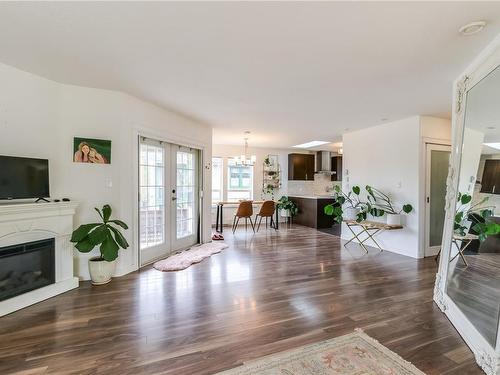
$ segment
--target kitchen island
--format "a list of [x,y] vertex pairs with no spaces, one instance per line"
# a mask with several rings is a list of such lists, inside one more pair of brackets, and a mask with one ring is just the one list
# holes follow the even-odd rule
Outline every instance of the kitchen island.
[[331,228],[335,223],[333,216],[329,216],[324,213],[324,207],[329,204],[334,203],[334,200],[332,196],[312,196],[290,195],[287,197],[296,204],[298,208],[298,213],[293,219],[294,223],[318,229],[321,228]]

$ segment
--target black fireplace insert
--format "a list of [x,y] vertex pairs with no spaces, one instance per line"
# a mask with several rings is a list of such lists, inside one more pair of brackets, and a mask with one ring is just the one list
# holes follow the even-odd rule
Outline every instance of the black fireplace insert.
[[9,246],[0,248],[0,301],[8,299],[22,294],[55,283],[55,242],[53,238],[51,239],[43,240]]

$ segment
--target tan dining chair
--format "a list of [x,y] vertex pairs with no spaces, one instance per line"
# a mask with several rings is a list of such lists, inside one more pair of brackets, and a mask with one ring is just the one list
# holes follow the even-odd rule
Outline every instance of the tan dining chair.
[[255,229],[253,221],[252,223],[253,207],[253,202],[251,201],[241,201],[239,204],[238,208],[234,216],[233,223],[232,232],[234,233],[237,228],[240,218],[244,218],[245,220],[245,229],[247,229],[247,224],[249,219],[253,231],[255,232]]
[[266,229],[268,226],[268,218],[271,218],[271,227],[273,223],[273,218],[275,211],[275,202],[270,200],[266,201],[261,205],[259,213],[256,216],[255,220],[255,224],[257,224],[257,220],[259,220],[257,227],[257,233],[259,229],[263,218],[267,219],[266,220]]

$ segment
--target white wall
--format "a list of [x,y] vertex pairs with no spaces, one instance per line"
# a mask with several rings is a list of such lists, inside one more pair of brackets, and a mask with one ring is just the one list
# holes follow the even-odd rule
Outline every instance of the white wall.
[[421,136],[429,140],[440,141],[444,141],[448,144],[451,140],[451,120],[447,119],[440,118],[428,116],[420,116],[421,132]]
[[[211,142],[212,132],[210,127],[125,94],[118,92],[60,84],[0,63],[0,154],[49,158],[51,196],[55,198],[67,197],[80,203],[75,220],[75,225],[96,220],[96,215],[93,209],[107,203],[113,207],[115,215],[130,225],[126,235],[131,247],[121,253],[116,274],[121,275],[137,269],[137,253],[135,205],[137,201],[136,183],[137,133],[164,140],[203,148],[206,161],[211,159]],[[111,165],[78,164],[72,162],[74,136],[108,139],[112,141]],[[204,224],[203,233],[205,242],[210,239],[210,215],[211,171],[204,167]],[[88,279],[88,273],[86,261],[90,255],[75,252],[75,271],[78,277]]]
[[[417,258],[423,257],[424,252],[423,248],[424,212],[421,204],[422,190],[426,188],[423,182],[425,176],[423,147],[426,141],[432,139],[450,142],[451,134],[451,125],[449,120],[415,116],[413,117],[348,133],[343,136],[343,166],[344,172],[343,189],[347,191],[355,185],[359,185],[363,191],[366,184],[371,185],[389,194],[398,206],[409,203],[414,207],[414,211],[408,215],[404,215],[403,219],[404,229],[382,233],[378,238],[380,245],[386,250]],[[342,233],[342,238],[346,239],[350,237],[348,229],[343,224]],[[385,217],[373,220],[385,221]]]
[[[420,127],[419,116],[406,119],[345,134],[343,138],[344,162],[344,170],[343,189],[348,192],[354,185],[358,185],[364,190],[365,185],[371,185],[389,194],[397,204],[404,204],[409,203],[416,207],[418,202]],[[405,217],[404,229],[382,233],[377,240],[383,249],[414,257],[418,257],[418,235],[419,225],[418,218],[419,212],[414,212]],[[348,230],[343,224],[342,233],[342,238],[350,238]]]

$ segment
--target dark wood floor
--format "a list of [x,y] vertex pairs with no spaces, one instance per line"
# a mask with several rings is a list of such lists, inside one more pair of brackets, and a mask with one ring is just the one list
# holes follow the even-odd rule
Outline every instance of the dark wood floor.
[[500,310],[500,275],[499,271],[500,267],[500,254],[496,253],[487,253],[483,254],[475,254],[465,255],[468,265],[467,267],[459,257],[456,258],[450,263],[449,276],[447,287],[447,293],[488,342],[494,347],[496,341]]
[[236,366],[244,361],[280,351],[346,334],[359,327],[428,374],[480,374],[471,353],[447,319],[431,301],[436,267],[433,258],[419,261],[390,253],[372,250],[365,256],[355,245],[349,250],[341,249],[339,238],[304,227],[287,229],[282,226],[279,232],[262,230],[255,236],[241,228],[234,236],[224,232],[231,248],[183,271],[174,273],[163,273],[150,268],[116,279],[106,286],[93,287],[87,282],[82,283],[80,288],[0,319],[0,374],[70,373],[83,374],[209,374]]

